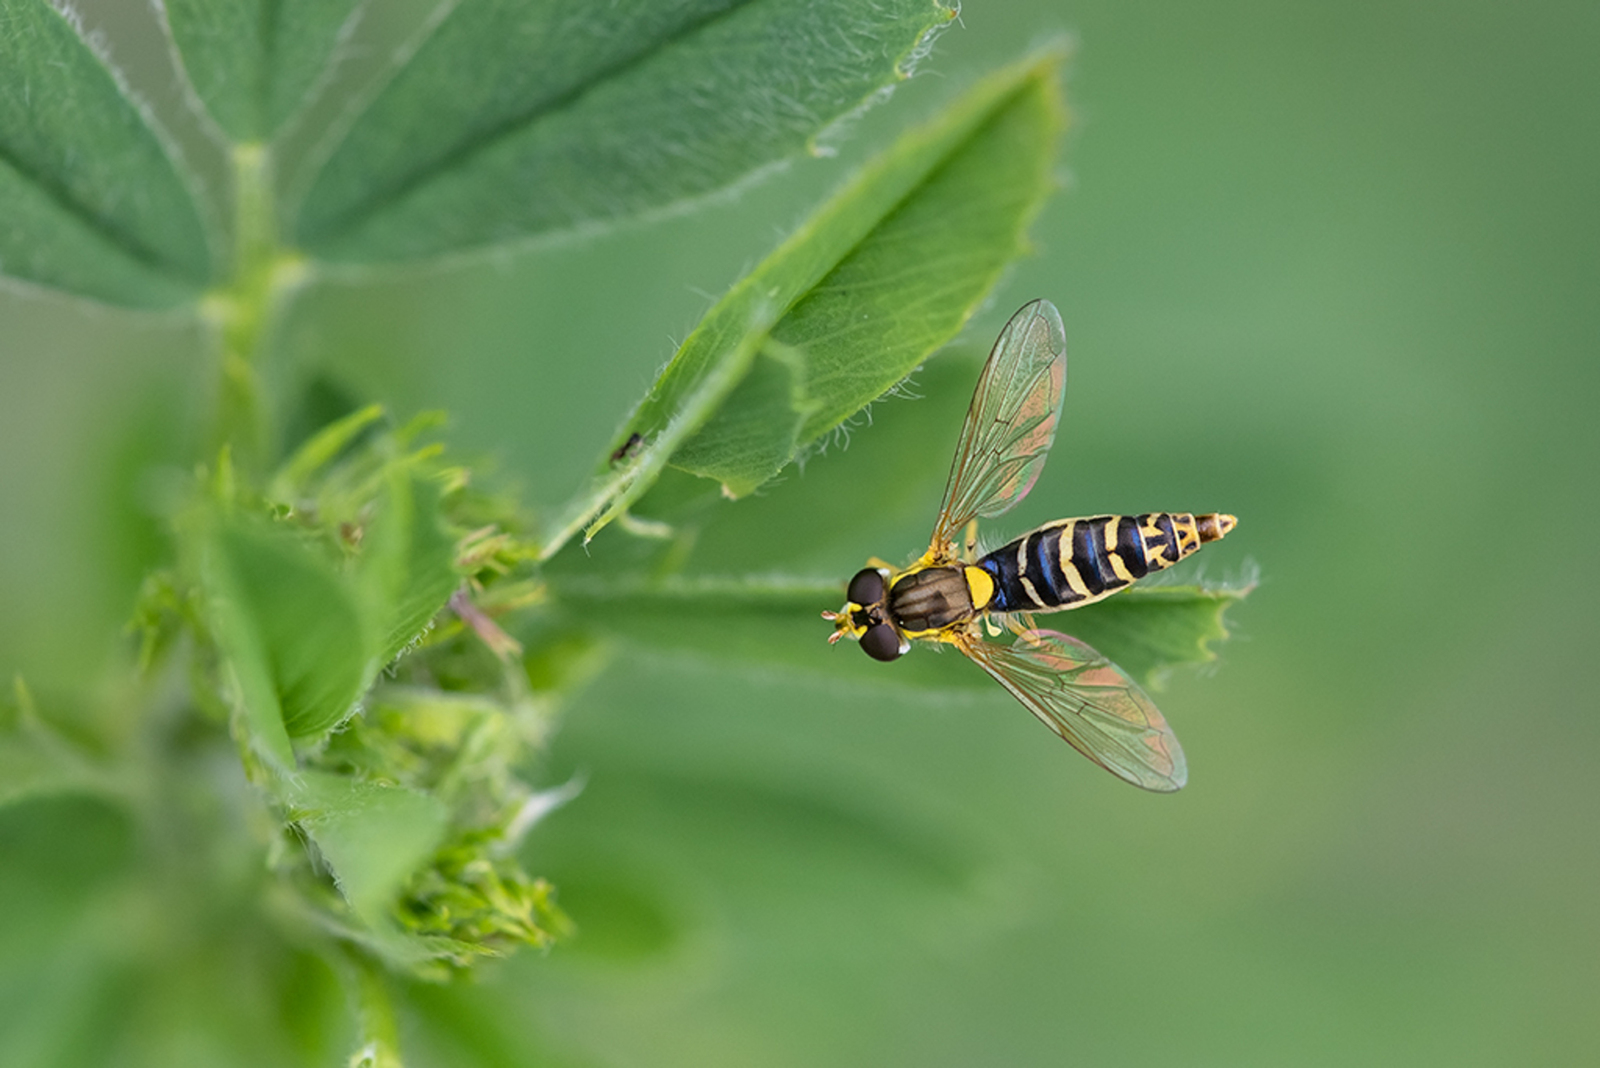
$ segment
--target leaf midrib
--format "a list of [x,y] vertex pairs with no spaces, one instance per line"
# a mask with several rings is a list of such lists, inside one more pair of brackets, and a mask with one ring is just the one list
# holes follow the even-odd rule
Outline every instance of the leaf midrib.
[[272,73],[277,61],[277,33],[282,0],[263,0],[259,13],[257,29],[260,52],[259,63],[255,72],[251,88],[252,104],[254,110],[253,123],[259,137],[267,137],[276,131],[270,131],[272,95]]
[[412,171],[400,182],[333,217],[324,225],[321,239],[313,243],[326,244],[353,230],[366,220],[425,184],[452,170],[468,165],[470,161],[500,142],[544,119],[568,109],[597,87],[631,69],[636,68],[684,39],[701,32],[707,27],[761,0],[736,0],[727,7],[689,23],[633,54],[622,58],[598,70],[594,76],[458,144],[449,154]]
[[198,280],[169,260],[158,250],[144,244],[134,235],[116,226],[113,220],[99,213],[73,196],[64,185],[50,180],[39,170],[23,162],[0,143],[0,162],[38,190],[66,213],[117,247],[138,263],[165,277],[192,287]]

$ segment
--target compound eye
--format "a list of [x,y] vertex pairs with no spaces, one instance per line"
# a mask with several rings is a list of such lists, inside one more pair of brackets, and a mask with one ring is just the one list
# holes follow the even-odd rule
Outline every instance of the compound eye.
[[849,583],[847,594],[849,602],[866,607],[881,603],[886,596],[883,575],[875,569],[867,568],[857,573]]
[[893,626],[887,623],[878,623],[868,628],[860,639],[860,645],[867,654],[878,661],[891,661],[898,658],[902,653],[902,642],[900,636]]

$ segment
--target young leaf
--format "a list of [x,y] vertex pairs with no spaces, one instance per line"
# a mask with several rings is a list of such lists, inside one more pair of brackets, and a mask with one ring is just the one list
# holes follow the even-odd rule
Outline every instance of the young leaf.
[[1050,188],[1056,138],[1063,123],[1054,80],[1061,55],[1053,51],[992,75],[933,121],[905,136],[843,188],[706,314],[625,426],[625,436],[640,443],[626,462],[603,461],[600,471],[549,528],[542,549],[548,557],[580,528],[590,537],[647,491],[664,462],[723,481],[732,496],[748,492],[771,476],[802,447],[890,388],[962,326],[1010,259],[1022,251],[1022,231]]
[[134,307],[169,307],[194,299],[209,278],[210,262],[205,233],[190,193],[160,138],[111,72],[79,36],[69,18],[47,0],[6,0],[0,31],[0,273],[93,299]]
[[206,602],[210,628],[221,657],[224,676],[232,682],[236,712],[255,750],[281,773],[291,770],[296,761],[284,718],[267,641],[252,606],[249,587],[236,576],[231,555],[218,537],[202,548],[199,576]]
[[[722,482],[729,496],[743,496],[762,484],[792,459],[797,449],[827,432],[903,378],[958,331],[988,293],[1004,267],[1024,251],[1024,230],[1049,192],[1061,113],[1055,81],[1056,55],[997,74],[930,125],[893,147],[868,180],[904,190],[824,277],[809,286],[773,328],[772,337],[789,356],[782,365],[793,374],[787,398],[748,378],[703,429],[671,458],[673,465]],[[768,428],[763,438],[728,433],[734,424]]]
[[218,643],[238,682],[245,715],[259,742],[284,767],[293,766],[286,739],[314,737],[331,728],[348,715],[376,672],[377,660],[361,599],[348,581],[320,553],[291,531],[243,521],[223,523],[212,538],[203,575]]
[[342,31],[361,0],[165,0],[161,7],[184,67],[196,91],[217,124],[236,142],[269,140],[300,109],[328,65]]
[[440,492],[433,483],[417,478],[404,467],[396,464],[386,474],[387,485],[382,507],[368,534],[362,564],[363,576],[370,589],[377,620],[379,663],[388,663],[404,649],[442,609],[461,581],[453,566],[454,542],[442,527]]
[[308,437],[280,467],[273,477],[268,491],[270,500],[291,503],[317,473],[330,464],[360,437],[384,417],[382,405],[369,405],[333,421]]
[[808,4],[783,0],[625,0],[601,6],[545,0],[461,0],[448,10],[338,143],[304,200],[296,230],[300,244],[325,259],[354,263],[414,259],[519,240],[664,209],[719,189],[803,149],[823,128],[905,73],[933,29],[947,24],[955,12],[932,0],[819,0]]
[[449,817],[444,805],[432,796],[405,788],[364,782],[325,772],[304,771],[289,790],[291,805],[297,811],[296,820],[315,842],[352,910],[374,929],[387,927],[386,912],[405,880],[427,863],[442,841]]

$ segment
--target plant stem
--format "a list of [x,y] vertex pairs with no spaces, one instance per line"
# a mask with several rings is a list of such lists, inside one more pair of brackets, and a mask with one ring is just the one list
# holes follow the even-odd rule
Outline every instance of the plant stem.
[[359,950],[347,949],[345,955],[349,965],[346,971],[352,978],[360,1033],[358,1047],[349,1060],[350,1068],[403,1068],[398,1041],[398,1031],[387,977],[381,966]]
[[213,451],[227,447],[241,473],[254,482],[263,472],[272,451],[262,385],[262,368],[272,327],[308,274],[304,260],[280,244],[273,197],[273,161],[269,147],[256,143],[235,145],[232,156],[234,167],[234,259],[232,273],[227,283],[207,296],[203,312],[215,328],[219,352],[220,378],[211,446]]

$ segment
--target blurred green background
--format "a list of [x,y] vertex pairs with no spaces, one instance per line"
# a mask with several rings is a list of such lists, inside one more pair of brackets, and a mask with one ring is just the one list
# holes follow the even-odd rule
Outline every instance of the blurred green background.
[[[937,698],[695,657],[632,650],[571,707],[550,753],[549,781],[586,775],[586,792],[534,833],[526,860],[557,883],[581,933],[546,957],[524,954],[466,987],[411,989],[401,1030],[416,1064],[770,1065],[1576,1063],[1593,1054],[1589,1016],[1600,990],[1597,823],[1596,491],[1600,427],[1600,139],[1594,135],[1600,8],[1591,3],[1075,3],[971,2],[918,78],[864,120],[838,160],[812,160],[690,216],[444,273],[313,291],[284,330],[282,382],[322,373],[401,410],[448,408],[455,444],[489,456],[536,503],[560,502],[703,309],[881,138],[1051,30],[1077,35],[1064,189],[1035,226],[1039,255],[1019,265],[966,337],[985,346],[1015,306],[1042,295],[1061,307],[1073,357],[1063,426],[1044,478],[996,534],[1062,515],[1169,508],[1236,512],[1240,529],[1200,558],[1211,578],[1261,572],[1215,671],[1176,673],[1158,697],[1189,753],[1191,785],[1173,798],[1144,795],[1091,768],[1001,694]],[[136,517],[158,487],[136,457],[183,456],[180,426],[207,398],[200,339],[180,322],[0,293],[0,667],[24,672],[40,699],[104,710],[104,678],[83,666],[107,656],[153,534]],[[771,542],[704,545],[694,565],[847,576],[868,554],[903,559],[924,544],[972,371],[919,375],[940,394],[882,403],[854,440],[735,508],[770,513]],[[91,805],[46,802],[0,811],[0,1028],[25,1058],[20,1021],[74,1020],[121,989],[69,950],[116,936],[68,919],[127,861],[116,821]],[[936,415],[945,426],[925,481],[859,522],[824,513],[830,493],[867,477],[873,447]],[[217,1028],[201,979],[149,1029]],[[115,55],[137,69],[144,40],[111,15]],[[244,1001],[254,988],[246,961],[217,971]],[[143,84],[160,105],[171,85],[149,60]],[[271,1011],[311,1033],[313,1012],[289,1004]],[[305,1000],[336,996],[312,967]]]

